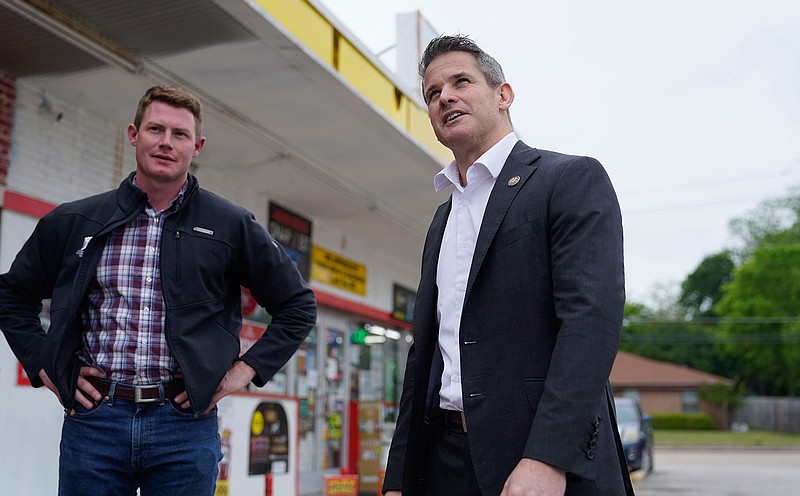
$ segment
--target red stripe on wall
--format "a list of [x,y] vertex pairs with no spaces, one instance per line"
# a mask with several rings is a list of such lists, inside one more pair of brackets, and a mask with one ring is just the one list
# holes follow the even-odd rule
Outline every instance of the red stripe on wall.
[[357,315],[364,318],[369,321],[397,328],[412,330],[411,323],[400,321],[392,317],[390,313],[336,296],[314,288],[314,291],[318,305]]
[[12,191],[5,190],[3,200],[3,207],[7,209],[40,218],[47,214],[57,206],[48,202],[33,198],[23,194]]

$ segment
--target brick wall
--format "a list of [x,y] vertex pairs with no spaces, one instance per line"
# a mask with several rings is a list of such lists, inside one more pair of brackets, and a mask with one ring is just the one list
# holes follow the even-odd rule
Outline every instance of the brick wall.
[[640,403],[643,410],[650,413],[681,412],[682,410],[681,391],[642,391],[640,394]]
[[12,139],[14,120],[14,111],[16,99],[16,83],[15,78],[10,75],[0,71],[0,185],[5,185],[9,167],[11,143]]
[[12,143],[13,153],[10,158],[6,186],[10,190],[44,201],[57,204],[116,188],[119,180],[119,169],[127,173],[134,169],[134,160],[132,150],[125,157],[126,165],[119,167],[117,148],[125,128],[77,104],[60,98],[57,92],[34,86],[24,79],[18,79],[16,83],[16,103]]

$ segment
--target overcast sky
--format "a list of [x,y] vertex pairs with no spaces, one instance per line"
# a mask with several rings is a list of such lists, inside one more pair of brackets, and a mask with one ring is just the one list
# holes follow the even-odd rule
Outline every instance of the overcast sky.
[[[800,1],[790,0],[628,0],[505,1],[447,0],[319,0],[374,54],[393,46],[396,38],[396,15],[419,10],[437,32],[468,34],[500,62],[515,92],[512,116],[518,135],[533,147],[596,157],[604,164],[617,190],[624,217],[628,299],[648,303],[662,288],[676,287],[706,256],[736,244],[728,228],[729,220],[746,215],[763,200],[787,195],[790,187],[800,184]],[[393,49],[380,56],[380,60],[395,68]]]

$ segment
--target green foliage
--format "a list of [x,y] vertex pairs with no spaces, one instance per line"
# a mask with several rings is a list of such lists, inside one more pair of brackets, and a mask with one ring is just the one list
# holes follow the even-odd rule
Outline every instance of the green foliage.
[[737,363],[742,376],[750,388],[760,394],[775,395],[800,395],[800,369],[797,365],[800,359],[800,325],[795,321],[800,312],[800,244],[764,246],[754,251],[750,260],[735,272],[734,280],[726,287],[724,295],[715,309],[718,314],[729,318],[719,325],[720,336],[729,338],[721,340],[720,352]]
[[795,187],[790,195],[786,197],[769,199],[762,202],[745,217],[733,219],[730,223],[730,231],[741,240],[742,246],[741,256],[743,260],[748,259],[751,254],[761,247],[783,244],[791,244],[800,243],[800,188]]
[[716,405],[726,405],[732,408],[735,408],[741,405],[745,394],[746,390],[742,384],[734,385],[727,385],[723,383],[717,383],[713,384],[705,384],[701,386],[698,393],[701,400]]
[[707,317],[714,316],[713,306],[721,298],[723,286],[732,280],[735,267],[732,254],[728,249],[719,253],[706,257],[698,266],[683,282],[681,286],[681,294],[678,301],[686,311],[687,316],[691,318],[703,316]]
[[631,303],[625,305],[625,315],[620,346],[621,350],[656,360],[669,362],[726,377],[733,377],[736,371],[720,358],[715,343],[715,325],[700,325],[682,318],[678,319],[674,313],[661,314],[661,312],[655,312],[640,304]]
[[716,428],[715,422],[712,416],[703,412],[695,413],[652,413],[652,424],[654,429],[659,430],[712,430]]
[[[620,349],[650,358],[679,364],[733,379],[749,391],[758,394],[800,396],[800,268],[800,187],[796,187],[788,197],[769,199],[763,202],[746,216],[732,220],[730,224],[731,232],[739,241],[737,249],[729,249],[706,257],[681,285],[680,295],[657,300],[655,310],[636,304],[626,305]],[[721,391],[708,391],[709,398],[728,395]],[[742,392],[730,391],[733,401]]]
[[786,433],[758,430],[751,430],[747,432],[733,432],[729,430],[701,431],[666,430],[655,430],[654,435],[655,445],[670,445],[707,446],[711,447],[716,446],[773,446],[777,447],[786,446],[794,448],[800,448],[800,433]]
[[644,321],[630,323],[624,327],[620,346],[621,350],[656,360],[669,362],[686,366],[711,373],[717,373],[715,357],[716,350],[714,345],[712,331],[705,326],[699,326],[680,321],[672,322]]

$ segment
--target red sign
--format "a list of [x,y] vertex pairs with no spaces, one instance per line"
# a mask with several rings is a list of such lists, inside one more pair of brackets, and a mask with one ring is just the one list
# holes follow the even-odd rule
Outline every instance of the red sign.
[[241,289],[241,302],[242,314],[244,318],[249,318],[255,313],[258,308],[258,303],[247,288],[243,287]]
[[267,328],[264,324],[249,322],[244,322],[240,331],[240,355],[243,354],[253,346],[258,339],[266,332]]
[[17,386],[31,386],[30,380],[21,364],[18,363],[17,378]]
[[325,496],[358,496],[358,475],[342,475],[340,476],[325,476]]

